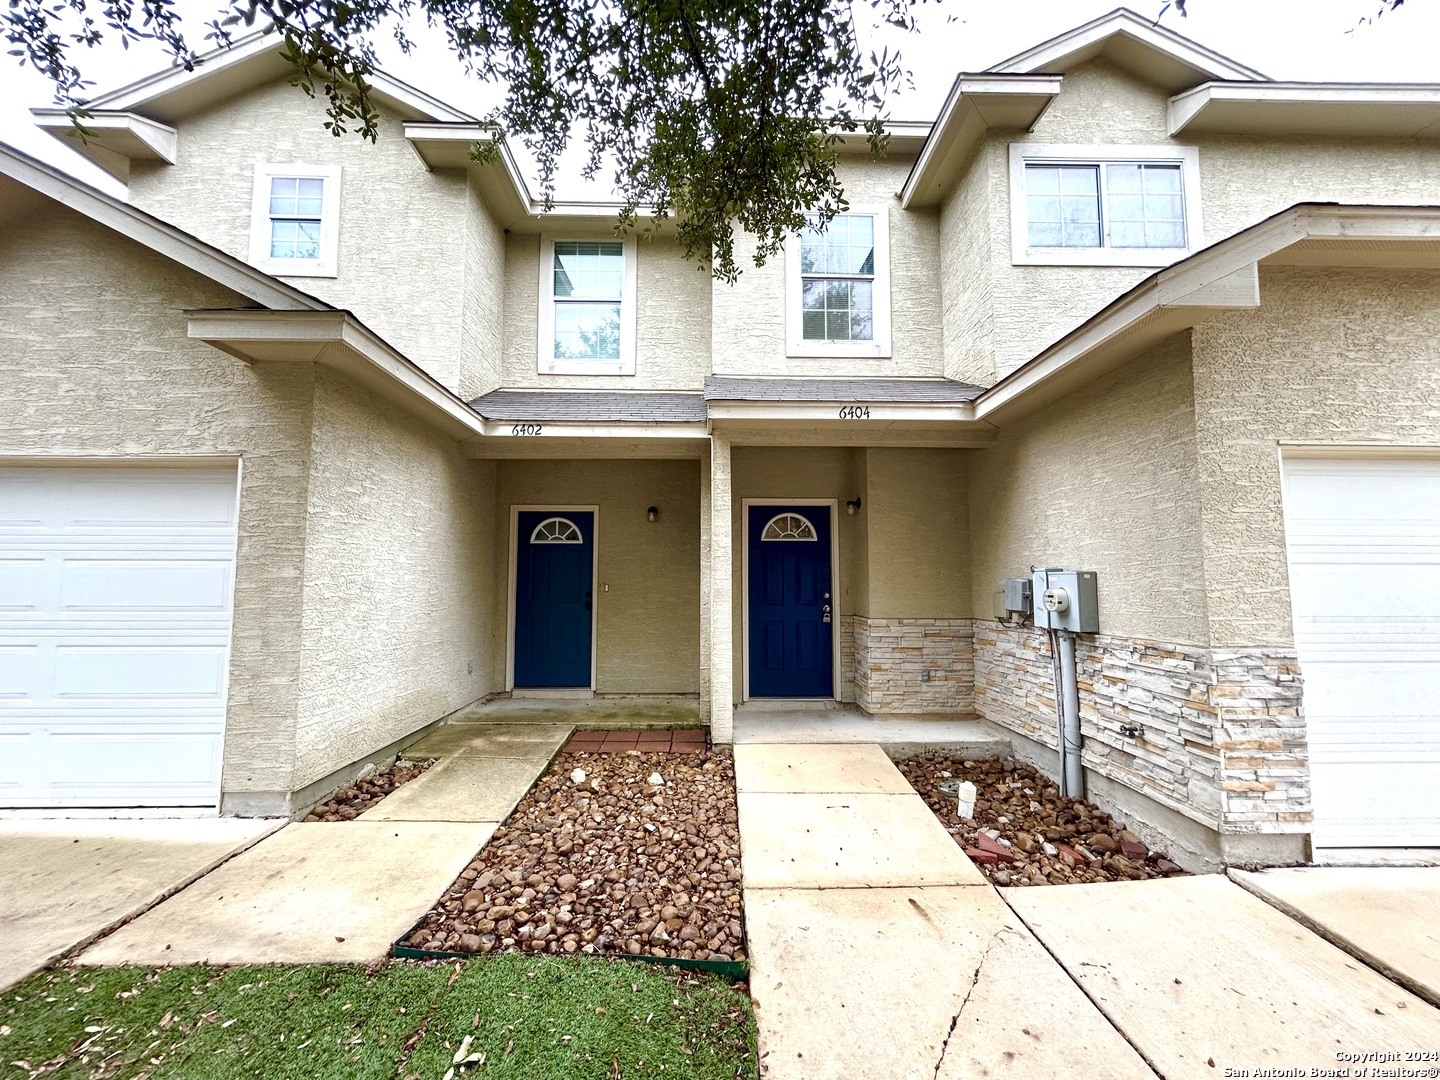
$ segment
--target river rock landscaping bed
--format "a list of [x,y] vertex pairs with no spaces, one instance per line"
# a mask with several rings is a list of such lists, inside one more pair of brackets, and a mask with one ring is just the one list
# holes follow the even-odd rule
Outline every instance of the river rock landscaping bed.
[[689,961],[744,962],[739,833],[732,757],[727,750],[690,753],[562,753],[402,945],[432,952],[471,953],[509,952],[644,956]]
[[397,760],[393,765],[360,779],[350,786],[339,790],[327,800],[317,805],[303,820],[307,822],[336,822],[352,820],[381,801],[399,787],[423,774],[434,762]]
[[[1061,797],[1056,785],[1028,764],[1007,760],[965,760],[954,754],[934,753],[896,761],[897,767],[979,868],[997,886],[1021,886],[1139,880],[1185,873],[1162,853],[1150,851],[1139,837],[1086,800]],[[959,817],[956,798],[938,790],[946,780],[970,781],[977,787],[973,819]]]

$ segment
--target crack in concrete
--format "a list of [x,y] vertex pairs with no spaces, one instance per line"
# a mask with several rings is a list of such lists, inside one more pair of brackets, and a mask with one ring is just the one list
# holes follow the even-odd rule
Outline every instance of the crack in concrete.
[[957,1010],[953,1016],[942,1044],[933,1075],[937,1080],[948,1050],[948,1046],[958,1025],[959,1020],[976,988],[983,967],[991,952],[1008,927],[1001,927],[995,933],[983,951],[977,963],[968,988]]

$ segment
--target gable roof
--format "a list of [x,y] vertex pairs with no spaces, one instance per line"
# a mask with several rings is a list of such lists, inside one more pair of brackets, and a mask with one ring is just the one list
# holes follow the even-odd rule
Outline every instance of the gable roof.
[[[134,112],[169,125],[250,88],[272,81],[292,69],[281,56],[282,41],[278,34],[262,29],[233,41],[232,45],[200,55],[192,71],[177,64],[85,102],[89,111]],[[476,122],[476,118],[378,70],[367,78],[375,99],[398,113],[404,120],[440,122]]]
[[[0,141],[0,178],[11,180],[101,224],[267,308],[290,310],[330,310],[331,306],[227,254],[168,223],[95,188]],[[5,187],[0,185],[0,208],[6,199]]]
[[1269,81],[1264,74],[1190,40],[1125,8],[1119,8],[1029,49],[990,68],[989,72],[1009,74],[1060,73],[1102,56],[1174,94],[1206,81]]

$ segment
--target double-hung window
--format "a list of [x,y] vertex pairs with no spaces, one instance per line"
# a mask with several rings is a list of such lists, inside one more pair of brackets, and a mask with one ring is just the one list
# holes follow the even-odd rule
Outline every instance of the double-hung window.
[[787,247],[787,354],[793,356],[889,357],[890,353],[890,297],[888,255],[888,221],[886,207],[855,207],[822,226],[816,217]]
[[280,276],[337,276],[340,166],[264,165],[256,166],[249,261],[261,269]]
[[635,240],[570,240],[545,236],[541,244],[540,290],[539,373],[544,374],[635,374]]
[[1100,147],[1017,144],[1011,147],[1012,254],[1014,263],[1046,264],[1163,266],[1182,258],[1200,247],[1198,156],[1194,148],[1155,146]]

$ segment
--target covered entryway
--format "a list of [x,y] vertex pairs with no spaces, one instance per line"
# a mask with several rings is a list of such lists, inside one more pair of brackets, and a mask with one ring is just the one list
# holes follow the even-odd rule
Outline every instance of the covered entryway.
[[1319,847],[1440,846],[1440,668],[1440,457],[1329,458],[1293,457],[1285,461],[1286,532],[1296,644],[1303,678],[1315,818],[1314,843]]
[[591,509],[528,509],[516,511],[514,605],[513,686],[518,689],[587,689],[593,686],[595,510]]
[[237,517],[237,469],[230,467],[0,467],[0,806],[15,807],[215,806],[219,797],[233,599]]
[[785,505],[756,504],[748,506],[747,543],[748,577],[747,593],[748,675],[750,697],[828,697],[834,693],[834,638],[836,605],[833,581],[831,505],[825,504]]

